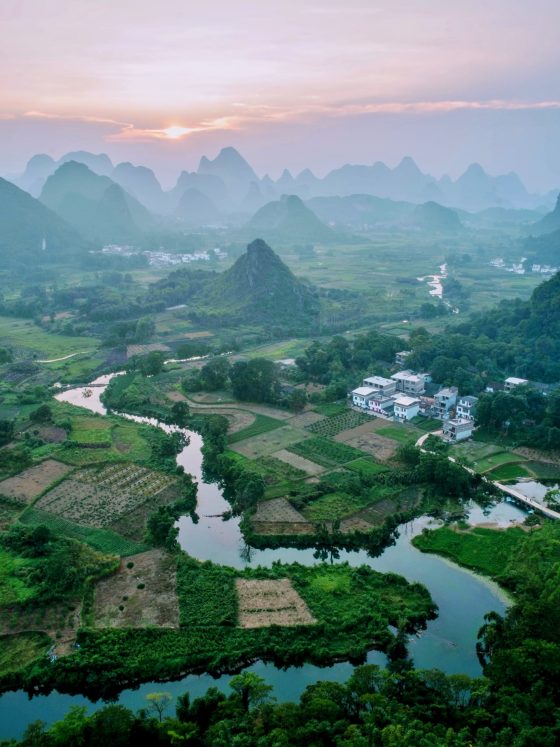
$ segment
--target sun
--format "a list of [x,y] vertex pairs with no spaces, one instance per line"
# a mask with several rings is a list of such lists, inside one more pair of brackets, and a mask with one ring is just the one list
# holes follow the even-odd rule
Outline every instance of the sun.
[[179,126],[171,126],[162,130],[162,131],[166,138],[173,139],[178,139],[187,134],[191,131],[190,129],[185,127]]

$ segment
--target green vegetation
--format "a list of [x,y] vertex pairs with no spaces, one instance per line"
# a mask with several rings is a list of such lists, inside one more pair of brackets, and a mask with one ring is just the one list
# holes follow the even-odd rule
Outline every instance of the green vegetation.
[[22,670],[47,652],[51,645],[51,641],[45,633],[37,632],[25,632],[23,633],[0,636],[0,674],[16,672]]
[[417,440],[421,433],[410,427],[404,426],[385,426],[377,429],[377,433],[381,436],[385,437],[403,444],[409,443],[413,443]]
[[376,462],[372,459],[367,457],[361,457],[345,464],[345,469],[367,475],[375,475],[387,471],[388,467],[385,466]]
[[331,437],[345,430],[350,429],[371,421],[370,416],[347,409],[344,413],[337,414],[311,424],[307,428],[310,432],[323,437]]
[[467,530],[460,530],[447,526],[434,530],[427,530],[413,539],[413,544],[422,551],[440,554],[466,567],[489,576],[499,581],[507,581],[508,567],[514,553],[522,543],[526,535],[523,529],[515,527],[504,530],[500,530],[478,527]]
[[83,542],[103,553],[125,556],[132,555],[147,549],[147,545],[129,540],[109,530],[81,526],[62,518],[36,508],[28,508],[18,519],[24,525],[30,527],[38,527],[45,526],[54,533]]
[[355,460],[364,456],[362,452],[345,444],[336,442],[320,437],[313,437],[288,447],[288,450],[303,457],[323,466],[328,467],[342,465]]

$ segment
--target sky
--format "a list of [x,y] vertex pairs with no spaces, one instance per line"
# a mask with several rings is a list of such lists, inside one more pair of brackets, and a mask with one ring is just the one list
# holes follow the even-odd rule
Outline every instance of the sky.
[[371,163],[381,159],[394,166],[405,154],[414,157],[422,169],[437,176],[448,173],[455,177],[470,163],[477,160],[492,174],[517,171],[531,190],[542,191],[560,187],[560,43],[560,3],[556,0],[204,0],[0,0],[0,174],[19,173],[30,156],[41,151],[57,157],[70,150],[81,149],[108,153],[115,162],[126,160],[151,166],[166,184],[171,184],[182,169],[195,169],[202,154],[212,157],[224,146],[236,146],[260,174],[278,176],[285,167],[296,173],[309,166],[318,176],[344,163]]

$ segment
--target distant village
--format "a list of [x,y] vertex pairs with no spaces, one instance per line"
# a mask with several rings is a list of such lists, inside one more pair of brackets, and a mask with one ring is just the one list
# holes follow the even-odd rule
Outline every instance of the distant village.
[[[402,369],[388,378],[376,375],[369,376],[363,379],[362,385],[351,391],[349,398],[351,407],[356,410],[391,421],[404,422],[409,421],[418,416],[440,420],[442,424],[442,439],[448,442],[458,442],[471,437],[475,427],[476,404],[479,398],[469,395],[459,396],[457,387],[440,387],[432,381],[431,375],[427,373],[417,373],[409,369]],[[510,377],[504,381],[504,391],[512,391],[515,387],[529,384],[526,379]],[[396,354],[395,363],[400,366],[404,366],[412,351],[402,351]]]

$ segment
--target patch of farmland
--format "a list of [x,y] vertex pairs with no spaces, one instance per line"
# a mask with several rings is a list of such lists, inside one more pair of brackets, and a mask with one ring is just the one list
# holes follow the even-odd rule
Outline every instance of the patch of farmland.
[[174,559],[160,549],[154,549],[127,558],[116,574],[100,581],[95,587],[93,613],[96,627],[116,627],[139,628],[153,626],[168,628],[179,628],[179,610],[176,592],[176,569]]
[[290,423],[293,427],[302,428],[306,428],[322,421],[325,420],[325,416],[317,412],[310,410],[308,410],[292,417]]
[[316,475],[321,473],[324,471],[324,467],[294,453],[286,449],[282,449],[272,455],[275,458],[282,461],[303,472],[310,475]]
[[145,355],[151,352],[170,352],[170,347],[164,344],[156,343],[150,343],[152,344],[147,344],[139,345],[141,344],[129,345],[127,347],[127,358],[129,359],[134,356],[139,355]]
[[241,627],[248,629],[267,627],[273,625],[287,626],[310,625],[315,624],[316,620],[311,614],[307,605],[292,585],[289,579],[266,580],[236,579],[236,588],[238,597],[239,623]]
[[314,437],[289,446],[288,450],[296,454],[326,467],[336,466],[341,465],[354,460],[363,456],[362,452],[352,447],[345,444],[336,442],[323,437]]
[[288,447],[308,437],[308,433],[302,429],[296,429],[288,425],[259,435],[231,444],[230,448],[246,457],[253,459],[263,456],[270,455]]
[[82,525],[93,527],[107,527],[124,515],[139,507],[147,500],[172,485],[176,480],[171,476],[130,463],[119,463],[96,468],[83,468],[48,492],[36,503],[38,508]]
[[7,479],[0,482],[0,494],[10,499],[26,504],[31,502],[55,481],[60,479],[73,469],[71,467],[55,460],[50,459],[44,461],[25,470],[21,473],[13,477]]
[[307,426],[307,430],[317,435],[325,437],[331,437],[346,430],[351,429],[368,422],[371,421],[371,416],[348,409],[342,413],[329,417],[323,419]]
[[378,421],[376,422],[366,423],[355,428],[337,434],[333,439],[337,442],[346,444],[369,454],[381,461],[386,461],[395,456],[398,446],[395,441],[377,434],[377,422],[383,423],[386,421]]
[[295,523],[305,522],[304,517],[284,498],[278,498],[258,503],[256,512],[253,516],[253,521],[280,522],[297,522]]
[[[284,422],[270,417],[258,414],[254,415],[248,413],[252,418],[253,422],[245,427],[239,429],[235,432],[231,432],[228,436],[228,442],[230,444],[260,435],[284,426]],[[219,411],[217,412],[220,414],[226,414]]]

